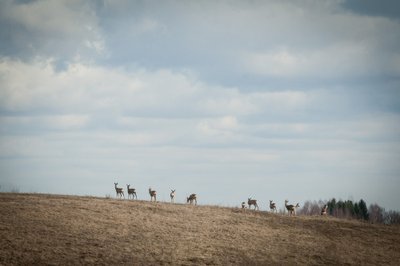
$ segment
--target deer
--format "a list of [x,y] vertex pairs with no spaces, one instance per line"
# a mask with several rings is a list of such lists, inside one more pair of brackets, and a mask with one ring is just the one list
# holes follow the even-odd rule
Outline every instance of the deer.
[[118,183],[114,183],[115,185],[116,195],[118,198],[118,194],[121,199],[122,195],[125,199],[124,195],[123,188],[119,188],[117,187]]
[[197,196],[196,194],[192,194],[188,197],[187,198],[187,203],[188,203],[192,204],[194,200],[196,206],[197,204]]
[[149,189],[149,193],[151,198],[151,202],[153,199],[154,198],[155,203],[156,201],[156,191],[151,189],[150,187]]
[[130,184],[127,184],[128,200],[132,194],[132,196],[133,200],[136,196],[136,200],[137,198],[136,189],[134,188],[130,188]]
[[300,207],[299,203],[298,203],[295,205],[288,205],[287,202],[288,204],[288,200],[285,200],[285,206],[289,213],[289,216],[294,215],[296,215],[296,208]]
[[175,193],[176,190],[175,189],[173,190],[171,189],[170,197],[171,199],[171,203],[174,203]]
[[327,210],[328,206],[325,204],[321,210],[321,216],[327,215]]
[[270,211],[273,212],[277,212],[276,205],[271,199],[270,201]]
[[248,201],[249,209],[251,209],[251,205],[254,205],[254,210],[257,210],[255,209],[259,210],[258,203],[257,205],[257,200],[249,198],[248,197]]
[[246,208],[246,203],[244,202],[242,202],[241,205],[242,210],[245,210]]

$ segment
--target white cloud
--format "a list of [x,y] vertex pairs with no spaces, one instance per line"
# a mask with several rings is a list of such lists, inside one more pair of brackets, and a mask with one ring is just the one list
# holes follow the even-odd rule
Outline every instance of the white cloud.
[[[309,5],[303,2],[278,4],[278,6],[269,10],[270,16],[260,17],[262,12],[258,10],[251,10],[253,19],[248,21],[256,20],[262,27],[252,27],[262,36],[258,42],[264,44],[260,47],[252,47],[235,51],[239,54],[238,65],[243,66],[242,70],[257,76],[288,78],[321,78],[328,79],[376,77],[384,74],[399,75],[392,58],[398,54],[398,49],[393,47],[398,46],[400,34],[398,21],[387,18],[379,17],[361,16],[345,12],[339,7],[338,3],[332,2],[326,5],[322,3],[314,3]],[[390,32],[390,37],[384,32]]]
[[332,78],[360,77],[370,74],[375,75],[379,74],[381,67],[376,65],[371,51],[362,43],[342,43],[332,45],[334,46],[325,47],[308,51],[296,52],[286,48],[282,48],[277,50],[264,53],[256,53],[243,56],[243,62],[249,72],[264,76],[273,76],[285,78]]
[[[219,137],[226,138],[226,137],[231,138],[235,136],[235,130],[236,132],[239,128],[238,122],[236,117],[232,116],[223,116],[225,117],[218,118],[214,118],[202,119],[197,125],[197,129],[203,134],[207,136]],[[229,140],[232,141],[232,139]]]
[[149,71],[141,69],[134,71],[129,71],[121,69],[111,69],[92,65],[78,64],[71,64],[64,72],[56,72],[51,64],[52,60],[30,64],[17,61],[3,60],[0,64],[0,73],[3,77],[1,81],[1,107],[9,111],[31,111],[50,110],[60,113],[80,113],[85,114],[97,111],[112,114],[130,113],[134,116],[194,116],[222,116],[255,114],[267,109],[278,111],[293,110],[306,106],[311,101],[311,96],[304,92],[296,91],[240,93],[236,88],[226,88],[211,86],[204,84],[189,74],[165,70]]
[[137,33],[141,34],[156,31],[161,30],[165,30],[165,26],[161,25],[157,20],[149,18],[144,18],[136,24],[134,24],[134,29],[133,33]]
[[116,98],[115,93],[122,97],[129,97],[135,91],[139,89],[140,85],[136,80],[118,70],[109,71],[101,67],[92,67],[80,64],[73,64],[64,72],[56,72],[52,66],[51,61],[37,62],[30,64],[17,61],[3,60],[0,64],[0,72],[3,77],[1,81],[2,89],[0,92],[1,96],[1,107],[11,111],[36,111],[45,109],[63,113],[68,112],[73,112],[77,113],[88,112],[95,110],[110,109],[115,104]]
[[60,130],[72,130],[81,129],[89,123],[90,117],[87,115],[49,115],[45,115],[37,116],[38,115],[29,116],[25,115],[19,116],[1,116],[0,119],[1,124],[5,127],[13,128],[22,127],[26,129],[31,128],[31,130],[36,129],[40,129],[45,130],[49,129]]

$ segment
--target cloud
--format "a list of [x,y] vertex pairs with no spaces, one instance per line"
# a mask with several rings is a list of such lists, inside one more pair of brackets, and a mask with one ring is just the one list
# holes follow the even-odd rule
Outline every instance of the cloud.
[[[203,80],[224,85],[236,84],[238,89],[246,91],[247,87],[238,85],[262,82],[269,82],[268,77],[282,77],[294,79],[321,79],[333,81],[339,78],[343,81],[390,74],[397,75],[398,64],[391,59],[397,56],[400,37],[398,22],[385,17],[362,16],[347,12],[339,1],[318,2],[298,2],[286,1],[278,3],[272,1],[248,3],[233,2],[229,5],[222,2],[214,5],[186,3],[178,6],[174,1],[168,5],[134,5],[136,11],[133,16],[128,16],[124,2],[124,10],[116,9],[106,13],[109,17],[123,16],[123,20],[107,20],[103,25],[105,32],[110,47],[119,47],[113,50],[108,62],[115,65],[135,63],[145,68],[169,68],[180,69],[190,67]],[[141,28],[149,28],[143,25],[151,25],[150,30],[144,30],[144,34],[139,34]],[[275,78],[274,83],[283,84],[285,82]],[[132,34],[125,34],[135,28]],[[202,18],[207,12],[207,19]],[[390,31],[390,36],[384,33]]]
[[[229,3],[178,3],[174,1],[154,4],[122,1],[96,3],[77,1],[35,1],[23,4],[7,1],[2,4],[0,36],[2,40],[2,55],[26,60],[39,56],[52,58],[60,69],[71,63],[86,61],[120,67],[132,66],[147,69],[189,69],[203,80],[225,86],[235,86],[241,90],[248,90],[248,85],[268,82],[269,77],[304,79],[315,78],[333,80],[340,78],[350,80],[359,79],[364,77],[399,74],[398,51],[400,37],[399,22],[388,17],[363,16],[348,12],[346,1],[304,1],[300,2],[282,1],[278,3],[273,1],[248,3],[235,2]],[[274,83],[285,84],[280,80],[275,78]],[[7,30],[12,25],[13,31]]]
[[75,1],[29,1],[25,3],[20,3],[7,0],[0,3],[0,37],[2,41],[0,45],[0,55],[8,57],[18,58],[22,60],[29,60],[37,57],[54,58],[58,61],[66,61],[70,62],[78,58],[89,60],[99,56],[104,56],[105,52],[105,44],[102,35],[101,30],[98,25],[98,18],[92,10],[93,6],[89,2]]
[[90,118],[88,115],[48,115],[36,116],[38,115],[30,116],[25,114],[21,116],[1,116],[0,120],[4,128],[9,130],[14,129],[14,130],[19,128],[22,131],[47,130],[63,130],[63,131],[84,129],[83,128],[89,124]]
[[306,78],[331,79],[357,77],[368,75],[378,75],[381,69],[374,64],[375,61],[370,59],[370,53],[366,47],[362,44],[338,44],[333,47],[326,47],[320,50],[316,50],[299,52],[292,52],[285,49],[279,49],[276,51],[246,55],[244,57],[244,64],[250,72],[259,75],[269,77],[267,76],[286,78]]
[[0,64],[0,71],[2,78],[1,83],[3,88],[0,92],[2,97],[1,104],[2,111],[17,112],[45,112],[52,111],[60,113],[65,113],[69,110],[73,110],[73,112],[82,113],[96,110],[109,109],[114,103],[115,99],[112,94],[113,89],[127,96],[139,87],[135,80],[130,78],[118,71],[109,71],[100,67],[95,67],[91,68],[81,64],[74,64],[69,66],[67,71],[61,72],[56,72],[51,60],[43,61],[37,61],[32,64],[19,61],[3,60]]
[[225,117],[209,119],[204,119],[199,122],[197,126],[197,129],[203,134],[207,136],[226,138],[230,138],[234,137],[235,136],[235,132],[234,132],[238,127],[238,123],[236,117],[232,116],[225,116]]
[[387,17],[395,19],[400,19],[400,11],[399,13],[400,7],[399,2],[395,0],[386,0],[384,4],[377,3],[376,1],[370,0],[348,0],[340,2],[342,6],[347,9],[358,14],[373,16],[378,16]]
[[[306,91],[296,90],[282,90],[244,93],[236,88],[216,86],[204,83],[189,72],[179,72],[167,70],[157,70],[112,68],[85,64],[70,64],[65,71],[56,71],[51,61],[38,61],[33,64],[10,60],[3,60],[0,64],[0,84],[2,88],[0,92],[0,109],[7,122],[14,121],[13,128],[27,128],[30,122],[33,128],[103,130],[142,130],[141,135],[149,134],[148,143],[150,139],[158,139],[171,143],[180,140],[192,141],[182,136],[199,133],[198,137],[207,143],[214,136],[220,136],[217,141],[223,141],[223,137],[230,136],[230,141],[242,141],[243,135],[293,135],[306,135],[312,132],[321,132],[320,136],[329,136],[343,128],[347,129],[359,123],[353,120],[365,116],[365,112],[382,112],[381,108],[371,106],[371,100],[377,98],[375,94],[362,93],[354,89],[349,91],[347,87],[339,89],[330,88]],[[316,123],[337,123],[338,119],[345,122],[340,127],[327,130],[315,126]],[[160,133],[153,136],[146,130],[157,131],[158,125],[162,126],[162,131],[166,131],[163,138]],[[396,105],[396,100],[383,97],[379,101]],[[386,119],[377,128],[393,123]],[[378,116],[374,123],[378,123],[383,116]],[[379,131],[376,136],[382,136],[385,132]],[[370,128],[366,132],[376,132]]]
[[149,71],[144,69],[128,70],[103,67],[95,65],[71,64],[65,71],[57,72],[54,67],[51,60],[45,61],[38,61],[34,64],[8,60],[3,60],[0,64],[1,84],[3,88],[1,92],[1,109],[5,112],[28,112],[37,113],[50,111],[62,114],[67,114],[71,112],[79,114],[89,114],[95,112],[114,114],[124,114],[134,116],[169,116],[173,117],[192,116],[221,116],[256,114],[268,109],[275,111],[293,110],[306,106],[310,97],[307,93],[298,91],[266,92],[243,93],[235,88],[226,88],[204,84],[189,73],[165,70]]

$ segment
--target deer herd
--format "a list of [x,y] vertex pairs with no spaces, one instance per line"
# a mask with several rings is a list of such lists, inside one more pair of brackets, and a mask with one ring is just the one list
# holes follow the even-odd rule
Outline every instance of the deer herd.
[[[288,204],[289,200],[285,200],[285,207],[288,212],[288,216],[296,215],[296,209],[300,207],[299,203],[295,204],[297,205]],[[137,199],[136,188],[130,188],[130,184],[127,184],[128,199],[132,198],[133,199]],[[251,206],[254,206],[254,210],[260,210],[256,199],[248,198],[247,204],[249,209],[251,209]],[[191,205],[194,203],[194,205],[197,205],[197,194],[191,194],[186,198],[186,202]],[[118,183],[114,183],[116,193],[116,197],[119,198],[125,197],[123,190],[123,188],[118,187]],[[157,202],[157,192],[149,188],[150,201]],[[175,199],[176,191],[175,189],[171,189],[170,196],[170,202],[175,204]],[[271,200],[269,206],[271,212],[277,213],[276,203]],[[321,210],[321,215],[327,215],[327,205],[324,205]],[[247,207],[246,206],[246,202],[242,202],[241,206],[244,211]]]

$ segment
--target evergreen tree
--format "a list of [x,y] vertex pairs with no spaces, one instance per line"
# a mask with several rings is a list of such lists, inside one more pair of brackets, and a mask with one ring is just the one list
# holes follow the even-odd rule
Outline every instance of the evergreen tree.
[[327,205],[328,207],[328,211],[329,215],[334,215],[334,211],[336,207],[336,200],[337,199],[333,198],[329,201],[328,201]]
[[360,214],[362,219],[367,220],[369,219],[368,209],[366,204],[364,200],[362,198],[359,202]]
[[354,216],[354,205],[352,201],[350,200],[348,200],[344,202],[346,210],[346,214],[348,218],[353,218]]
[[359,219],[361,215],[360,216],[360,211],[359,204],[356,202],[354,205],[354,214],[355,218]]

